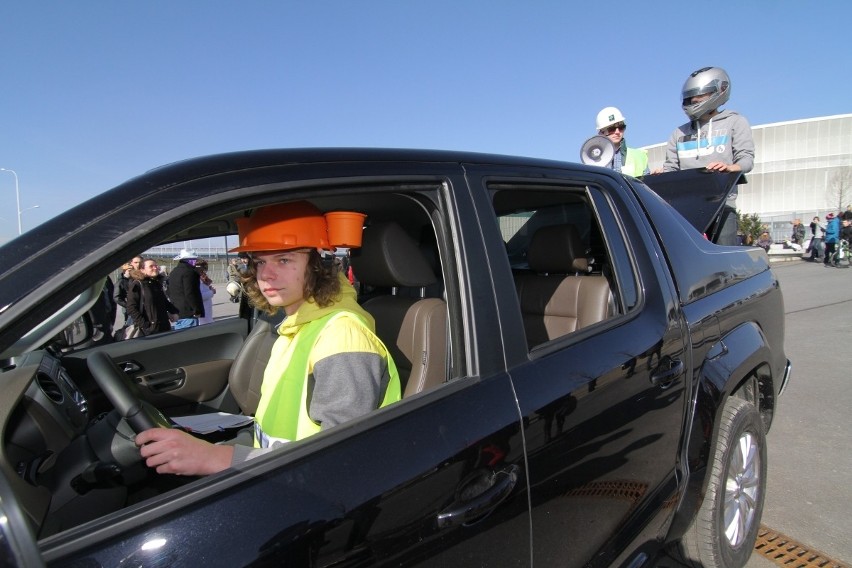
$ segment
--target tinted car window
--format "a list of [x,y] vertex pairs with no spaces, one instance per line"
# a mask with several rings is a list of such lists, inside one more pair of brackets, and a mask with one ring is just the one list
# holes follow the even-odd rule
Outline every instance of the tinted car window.
[[[530,348],[624,313],[637,303],[636,280],[623,238],[609,204],[598,191],[599,203],[594,200],[586,187],[547,187],[496,183],[491,186],[496,217],[512,270]],[[604,205],[607,224],[603,224],[597,209],[600,204]],[[613,227],[605,233],[602,226]]]

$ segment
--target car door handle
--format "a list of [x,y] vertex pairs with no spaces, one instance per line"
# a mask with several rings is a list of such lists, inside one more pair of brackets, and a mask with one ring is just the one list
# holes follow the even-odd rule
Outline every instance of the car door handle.
[[124,373],[131,375],[138,373],[142,370],[142,366],[135,361],[125,361],[118,364]]
[[186,372],[182,367],[148,375],[141,376],[134,379],[140,385],[158,393],[166,392],[180,388],[184,385],[186,378]]
[[[518,480],[519,465],[510,465],[500,470],[494,471],[486,470],[466,479],[458,492],[457,499],[448,507],[437,515],[437,524],[439,529],[443,529],[463,525],[483,518],[507,498],[514,488]],[[478,491],[483,485],[487,486],[486,490]],[[469,494],[477,491],[472,497],[468,498]]]
[[650,380],[652,384],[660,386],[664,389],[670,387],[675,380],[683,373],[684,368],[684,364],[682,360],[666,357],[651,375]]

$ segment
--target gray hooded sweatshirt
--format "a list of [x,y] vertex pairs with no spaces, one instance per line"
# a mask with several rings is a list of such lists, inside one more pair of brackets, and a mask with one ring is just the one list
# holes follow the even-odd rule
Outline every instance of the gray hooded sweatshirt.
[[668,141],[663,171],[674,171],[701,168],[712,162],[718,161],[730,164],[738,164],[744,173],[751,171],[754,164],[755,149],[750,125],[745,117],[733,111],[724,110],[702,125],[695,121],[682,125],[675,130]]

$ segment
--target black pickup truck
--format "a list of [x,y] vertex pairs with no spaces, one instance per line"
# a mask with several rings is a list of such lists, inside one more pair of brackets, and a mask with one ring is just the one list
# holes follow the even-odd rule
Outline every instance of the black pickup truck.
[[[595,167],[534,159],[438,151],[347,149],[248,151],[189,160],[149,171],[47,222],[0,248],[0,514],[0,564],[11,566],[649,566],[672,559],[704,566],[743,566],[751,553],[766,492],[766,435],[791,368],[784,352],[784,308],[779,284],[762,248],[716,246],[709,228],[736,176],[687,172],[650,177],[645,182]],[[210,273],[220,283],[212,324],[113,342],[106,279],[115,284],[122,263],[143,252],[167,267],[179,248],[196,248],[214,266],[229,259],[223,250],[236,244],[236,220],[260,206],[306,199],[324,212],[353,211],[365,214],[361,246],[336,252],[343,264],[351,264],[360,302],[376,319],[376,332],[392,352],[403,383],[403,400],[212,476],[193,478],[157,474],[143,465],[133,439],[139,412],[154,419],[217,412],[251,416],[256,409],[265,362],[275,335],[275,322],[247,307],[225,315],[224,274]]]

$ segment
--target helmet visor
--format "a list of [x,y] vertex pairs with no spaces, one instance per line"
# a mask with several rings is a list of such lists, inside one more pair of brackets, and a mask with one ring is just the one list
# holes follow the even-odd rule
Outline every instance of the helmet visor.
[[683,96],[684,104],[688,104],[691,98],[697,96],[707,94],[711,94],[719,92],[719,87],[718,82],[715,81],[708,84],[683,91]]

